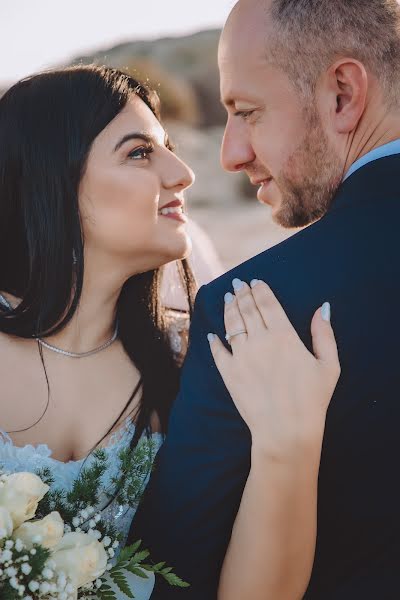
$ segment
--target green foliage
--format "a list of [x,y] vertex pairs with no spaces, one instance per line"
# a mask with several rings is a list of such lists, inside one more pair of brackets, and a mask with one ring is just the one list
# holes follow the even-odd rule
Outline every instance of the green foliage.
[[[45,567],[46,561],[50,559],[51,554],[50,550],[43,547],[39,545],[35,544],[33,548],[37,551],[34,555],[30,554],[29,562],[32,567],[32,573],[41,573]],[[20,555],[26,554],[26,550],[24,550]]]
[[8,581],[4,581],[6,582],[0,582],[0,596],[2,600],[20,600],[20,597],[17,591],[9,585]]
[[[141,578],[148,579],[148,572],[152,572],[156,575],[163,577],[170,585],[184,588],[190,585],[184,581],[172,572],[172,567],[165,566],[166,562],[161,562],[154,565],[143,563],[149,556],[149,551],[145,550],[140,550],[141,542],[140,540],[131,545],[124,548],[121,552],[115,565],[109,573],[111,578],[122,591],[127,594],[129,598],[134,598],[125,591],[126,578],[123,572],[126,570]],[[107,584],[103,576],[103,584],[100,589],[101,600],[116,600],[115,593],[113,596],[113,591]],[[102,596],[103,592],[107,595]]]
[[72,490],[67,495],[67,500],[69,504],[73,505],[77,508],[83,508],[86,506],[91,505],[96,506],[99,502],[99,483],[107,468],[107,456],[104,449],[98,449],[93,452],[94,462],[90,467],[83,469],[79,476],[74,482]]

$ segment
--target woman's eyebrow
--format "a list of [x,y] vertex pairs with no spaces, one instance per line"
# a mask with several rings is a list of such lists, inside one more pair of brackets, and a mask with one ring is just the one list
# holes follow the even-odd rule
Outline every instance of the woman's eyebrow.
[[134,132],[125,135],[119,140],[114,149],[114,152],[118,151],[121,147],[121,146],[127,142],[132,140],[133,139],[138,139],[142,140],[148,144],[151,144],[156,145],[156,143],[153,137],[149,135],[142,132]]

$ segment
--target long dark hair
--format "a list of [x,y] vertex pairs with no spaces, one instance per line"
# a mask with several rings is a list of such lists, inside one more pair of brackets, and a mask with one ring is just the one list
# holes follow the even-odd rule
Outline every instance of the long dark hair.
[[[160,121],[159,101],[155,92],[123,72],[112,68],[91,65],[71,67],[43,73],[26,78],[10,88],[0,100],[0,289],[22,299],[14,311],[0,309],[0,331],[24,338],[47,336],[62,330],[74,315],[82,292],[84,265],[84,242],[78,202],[78,191],[93,141],[125,106],[133,93],[140,97]],[[160,301],[161,268],[146,273],[133,276],[125,282],[117,303],[117,315],[120,339],[126,352],[141,374],[141,382],[133,392],[121,414],[102,439],[113,429],[141,389],[142,394],[136,415],[136,442],[144,431],[149,431],[151,418],[154,412],[159,416],[162,432],[166,431],[170,407],[178,388],[179,368],[168,341],[165,320],[165,310]],[[194,296],[194,279],[187,260],[182,260],[178,264],[191,308]]]

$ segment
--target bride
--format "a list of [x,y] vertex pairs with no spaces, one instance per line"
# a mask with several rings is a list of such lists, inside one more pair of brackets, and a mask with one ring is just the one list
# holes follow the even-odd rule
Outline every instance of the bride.
[[[157,452],[167,431],[169,411],[179,386],[179,368],[184,354],[175,351],[170,336],[180,330],[183,342],[187,315],[162,306],[160,290],[163,265],[177,260],[191,312],[195,294],[194,279],[187,261],[191,245],[186,226],[184,191],[194,182],[193,172],[176,156],[160,120],[158,97],[139,82],[115,69],[92,66],[79,66],[36,75],[18,82],[0,99],[0,350],[1,410],[0,463],[9,471],[32,471],[49,466],[54,476],[53,486],[69,490],[84,464],[90,464],[93,449],[103,447],[110,458],[108,470],[99,485],[106,486],[116,477],[118,451],[146,437],[152,439]],[[303,400],[324,416],[339,375],[335,339],[325,311],[316,313],[313,323],[316,359],[300,344],[294,345],[289,364],[297,361],[302,386],[297,403]],[[210,344],[222,377],[249,428],[262,409],[251,399],[259,388],[265,389],[265,403],[282,402],[284,378],[267,378],[254,360],[260,344],[259,336],[253,344],[249,337],[246,353],[249,360],[238,361],[233,372],[217,342]],[[286,577],[285,590],[304,588],[310,573],[315,537],[315,521],[305,528],[299,504],[296,513],[297,525],[284,543],[293,550],[297,543],[311,559],[305,565],[293,563],[277,547],[274,565]],[[238,516],[239,523],[224,564],[223,581],[239,576],[232,567],[241,548],[241,527],[252,519],[258,487],[268,489],[268,474],[258,472]],[[315,503],[320,448],[325,421],[316,417],[314,430],[307,432],[313,440],[312,472],[313,484],[302,493],[304,506]],[[135,509],[111,501],[106,514],[126,539]],[[289,485],[270,488],[271,503],[287,507],[289,517],[297,495]],[[263,310],[264,299],[270,296],[266,286],[254,286],[254,300],[248,318]],[[154,581],[150,578],[135,583],[135,597],[144,600],[150,597]],[[238,322],[239,304],[227,302],[227,320]],[[299,433],[295,420],[287,440],[288,448]],[[288,375],[290,366],[283,353],[279,369]],[[220,600],[229,598],[223,591],[231,586],[221,585]],[[254,541],[263,553],[262,539]],[[279,353],[279,338],[274,352]]]

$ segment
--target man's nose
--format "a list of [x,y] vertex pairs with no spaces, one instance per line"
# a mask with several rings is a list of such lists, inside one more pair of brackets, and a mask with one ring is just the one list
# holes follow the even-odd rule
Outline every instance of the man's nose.
[[240,123],[236,117],[231,117],[228,121],[226,126],[222,143],[220,158],[222,167],[227,171],[232,172],[236,172],[244,169],[246,164],[253,162],[255,158],[254,152],[248,138],[246,130],[246,124]]

